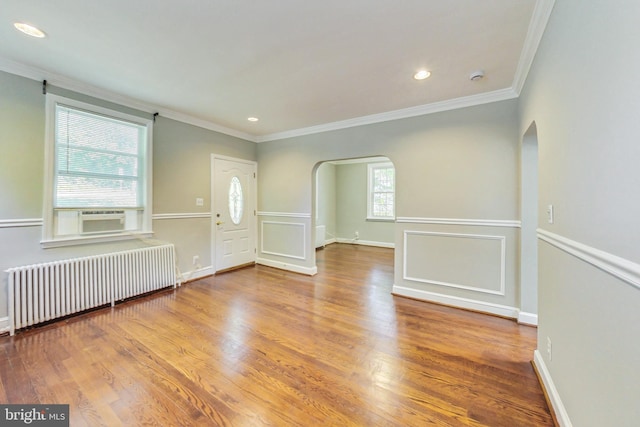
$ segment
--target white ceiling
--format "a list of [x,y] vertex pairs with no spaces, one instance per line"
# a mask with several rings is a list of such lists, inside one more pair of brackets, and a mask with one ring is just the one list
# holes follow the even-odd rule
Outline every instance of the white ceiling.
[[[537,23],[540,6],[549,0],[271,0],[114,0],[102,1],[68,0],[45,1],[1,0],[0,15],[0,68],[75,89],[98,95],[172,117],[256,141],[260,141],[325,128],[420,114],[432,109],[517,96],[519,80],[523,79],[535,51],[544,24]],[[12,25],[17,21],[34,24],[47,33],[46,39],[35,39],[17,32]],[[411,76],[421,67],[432,71],[430,79],[416,82]],[[477,83],[469,80],[471,71],[484,69],[486,77]],[[254,124],[246,120],[251,115],[261,119]]]

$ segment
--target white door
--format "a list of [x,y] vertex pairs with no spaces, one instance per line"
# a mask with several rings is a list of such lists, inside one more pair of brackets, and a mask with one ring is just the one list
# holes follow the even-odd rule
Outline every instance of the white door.
[[256,256],[256,180],[255,173],[257,165],[253,162],[212,156],[212,215],[214,234],[214,244],[213,244],[215,271],[220,271],[255,262]]

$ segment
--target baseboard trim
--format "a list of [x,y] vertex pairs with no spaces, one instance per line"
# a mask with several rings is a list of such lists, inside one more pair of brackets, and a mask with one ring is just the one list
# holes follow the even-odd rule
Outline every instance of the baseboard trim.
[[572,427],[572,424],[550,374],[539,351],[535,349],[534,354],[534,358],[533,362],[542,386],[544,389],[552,406],[551,410],[555,412],[555,416],[558,423],[559,427]]
[[522,324],[532,326],[537,326],[538,324],[538,315],[533,313],[524,312],[520,311],[518,314],[518,316],[517,320],[519,324]]
[[257,264],[280,269],[310,276],[317,274],[317,267],[310,268],[297,265],[280,262],[263,258],[259,258],[255,260]]
[[9,318],[7,317],[3,317],[1,318],[0,319],[0,334],[9,333],[10,331]]
[[389,248],[395,248],[395,243],[380,242],[363,240],[357,239],[359,240],[340,238],[336,238],[335,240],[337,243],[358,245],[378,247]]
[[213,275],[215,272],[213,266],[209,266],[202,268],[183,273],[179,276],[181,284],[203,278],[209,276]]
[[518,308],[475,300],[436,293],[400,286],[393,285],[392,294],[425,301],[433,302],[446,305],[495,315],[514,319],[518,319],[519,312]]

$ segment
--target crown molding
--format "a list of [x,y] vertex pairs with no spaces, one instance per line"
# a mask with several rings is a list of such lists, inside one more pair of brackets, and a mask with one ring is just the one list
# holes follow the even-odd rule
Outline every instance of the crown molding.
[[255,137],[255,142],[265,142],[325,132],[407,118],[447,111],[511,99],[515,98],[519,95],[511,88],[508,88],[499,90],[422,105],[381,113],[370,115],[303,128]]
[[513,89],[519,96],[523,88],[537,51],[556,0],[537,0],[534,9],[520,57],[512,85]]
[[177,111],[153,105],[60,75],[31,66],[0,57],[0,70],[38,81],[46,80],[52,85],[82,93],[152,114],[157,112],[161,116],[252,142],[259,143],[331,131],[436,113],[511,99],[518,97],[524,85],[556,0],[537,0],[534,9],[516,71],[511,87],[494,91],[402,109],[313,126],[258,136],[233,129]]
[[47,80],[47,84],[104,100],[151,114],[157,113],[161,116],[167,118],[252,142],[257,142],[255,136],[202,119],[177,111],[161,107],[103,89],[71,78],[28,65],[13,61],[6,58],[0,57],[0,71],[39,81]]
[[335,165],[361,164],[364,163],[375,163],[390,162],[389,158],[385,156],[374,156],[372,157],[368,157],[348,159],[338,160],[325,162],[327,163]]

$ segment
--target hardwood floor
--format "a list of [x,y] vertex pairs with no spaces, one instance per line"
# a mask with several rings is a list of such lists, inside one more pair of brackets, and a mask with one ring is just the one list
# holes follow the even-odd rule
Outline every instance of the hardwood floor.
[[535,346],[536,330],[504,319],[392,296],[393,249],[335,244],[317,252],[318,275],[309,277],[261,266],[251,267],[192,282],[175,291],[167,291],[21,333],[14,337],[0,337],[0,403],[70,403],[71,426],[91,425],[228,426],[426,426],[553,426],[552,418],[530,362]]

